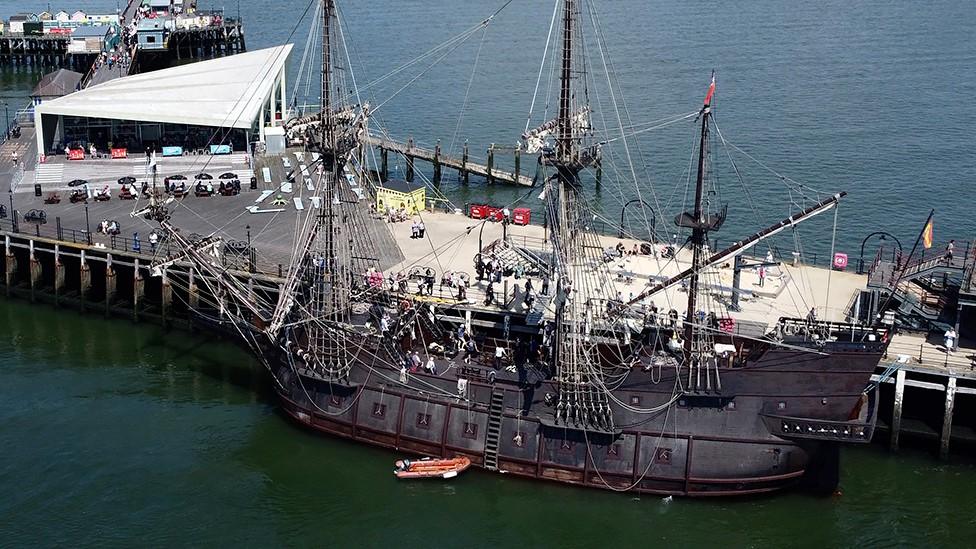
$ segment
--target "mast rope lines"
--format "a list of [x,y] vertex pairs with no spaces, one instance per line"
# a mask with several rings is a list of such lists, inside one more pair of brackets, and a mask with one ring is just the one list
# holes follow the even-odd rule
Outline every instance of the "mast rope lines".
[[[440,49],[447,48],[445,52],[438,57],[433,62],[412,78],[390,96],[376,106],[373,110],[374,113],[394,98],[437,65],[445,58],[452,53],[479,30],[484,29],[489,25],[498,14],[511,4],[515,0],[507,0],[503,5],[476,26],[430,50],[418,58],[405,64],[391,72],[388,76],[396,73],[419,60]],[[364,90],[387,77],[382,77],[360,88]]]
[[783,230],[807,220],[834,207],[847,193],[842,191],[828,198],[798,214],[788,217],[773,225],[708,257],[698,268],[692,267],[657,284],[653,287],[643,292],[625,304],[629,306],[668,288],[690,276],[717,263],[744,252],[758,243],[777,234]]

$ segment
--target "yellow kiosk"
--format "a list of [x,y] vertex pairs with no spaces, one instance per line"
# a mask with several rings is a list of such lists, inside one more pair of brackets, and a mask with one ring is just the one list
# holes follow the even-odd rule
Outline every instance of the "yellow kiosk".
[[421,183],[412,183],[402,180],[395,179],[380,183],[377,187],[376,200],[377,212],[385,213],[390,206],[395,210],[405,209],[407,215],[412,215],[424,210],[426,202],[425,184]]

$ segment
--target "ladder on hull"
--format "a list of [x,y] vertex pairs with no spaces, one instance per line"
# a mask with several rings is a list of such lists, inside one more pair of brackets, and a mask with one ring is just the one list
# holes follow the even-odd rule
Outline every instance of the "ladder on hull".
[[486,434],[484,456],[484,464],[486,468],[491,471],[498,471],[498,452],[501,430],[502,415],[504,411],[504,390],[498,389],[493,389],[491,396]]

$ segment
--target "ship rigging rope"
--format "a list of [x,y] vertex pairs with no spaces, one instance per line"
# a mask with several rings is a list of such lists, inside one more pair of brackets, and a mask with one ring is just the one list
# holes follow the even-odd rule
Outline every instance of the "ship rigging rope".
[[[611,485],[603,476],[597,465],[593,455],[589,437],[585,428],[583,431],[588,456],[595,472],[605,486],[612,491],[623,492],[629,491],[641,484],[655,463],[658,452],[666,429],[674,406],[668,405],[664,421],[661,432],[657,435],[652,455],[647,458],[647,465],[637,479],[632,483],[625,487],[619,487]],[[676,418],[675,420],[675,431],[677,431]],[[632,466],[636,468],[639,464],[635,463]],[[676,392],[676,397],[681,394]],[[638,442],[635,436],[635,444]],[[686,475],[691,472],[686,471]]]
[[464,116],[471,88],[475,78],[482,51],[487,33],[487,26],[483,27],[481,37],[472,67],[471,74],[468,81],[460,109],[458,119],[448,149],[449,154],[453,154],[458,136],[462,128]]
[[[830,294],[831,276],[834,269],[832,265],[828,269],[827,278],[827,282],[825,290],[824,313],[824,318],[829,320],[829,304]],[[831,245],[830,260],[833,261],[835,250],[839,204],[837,204],[834,209],[834,217],[833,221]]]
[[552,41],[552,36],[560,2],[561,1],[557,0],[554,3],[553,12],[542,58],[530,106],[524,131],[526,133],[529,131],[541,81],[548,55],[549,48]]
[[[381,364],[398,371],[399,369],[393,364],[380,357],[378,353],[365,346],[365,341],[369,341],[369,338],[358,337],[361,342],[359,353],[366,353],[374,358],[373,365],[378,361]],[[428,387],[430,391],[444,395],[453,398],[458,395],[444,390],[415,376],[414,379],[419,383]],[[314,318],[311,311],[307,310],[304,305],[299,303],[299,307],[305,310],[306,316],[310,318],[310,322],[313,322],[324,328],[329,328],[328,324],[320,319]],[[385,378],[393,382],[415,390],[421,391],[421,389],[411,388],[409,384],[401,384],[398,379],[388,376],[377,370],[372,366],[368,366],[372,371],[376,371],[377,375]],[[336,329],[345,342],[355,336],[347,334],[345,330],[340,329]]]
[[[629,109],[623,96],[621,94],[619,104],[617,98],[620,87],[619,80],[612,59],[609,54],[609,48],[600,23],[599,15],[594,2],[586,2],[590,21],[596,36],[598,50],[606,78],[611,101],[621,135],[625,133],[622,128],[624,123],[621,112],[626,116],[628,124],[633,124]],[[638,197],[643,199],[633,160],[630,143],[627,139],[623,139],[624,150],[626,155],[627,162]],[[648,189],[658,212],[662,211],[657,195],[652,186]],[[634,141],[634,147],[639,160],[643,160],[643,156],[639,141]],[[646,180],[650,181],[646,165],[642,162]],[[613,86],[616,79],[617,85]]]
[[686,113],[663,119],[650,123],[655,124],[645,128],[627,133],[623,133],[623,127],[620,127],[621,135],[603,140],[596,144],[603,145],[615,142],[619,140],[625,140],[629,137],[633,137],[647,132],[666,127],[698,115],[699,111],[695,111]]
[[[436,59],[433,63],[429,65],[411,79],[403,86],[386,99],[373,108],[372,113],[377,111],[437,65],[445,58],[452,53],[472,36],[480,29],[487,27],[498,14],[515,0],[508,0],[487,18],[478,25],[463,35],[463,38],[460,39]],[[367,84],[364,88],[365,89],[371,85]]]

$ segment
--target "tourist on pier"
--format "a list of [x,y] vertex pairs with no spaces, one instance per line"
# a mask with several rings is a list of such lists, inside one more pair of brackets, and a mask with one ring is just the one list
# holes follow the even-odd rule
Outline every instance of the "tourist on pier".
[[420,229],[419,222],[415,219],[411,226],[411,239],[415,239],[420,237]]
[[420,220],[418,224],[418,238],[424,238],[426,229],[423,220]]
[[761,265],[758,269],[759,287],[763,287],[766,276],[766,271],[765,267]]
[[944,335],[946,350],[947,353],[954,351],[955,344],[957,337],[957,335],[953,327],[950,327],[945,333]]
[[947,264],[951,265],[953,259],[954,247],[954,240],[950,240],[946,247],[946,251],[945,256]]

